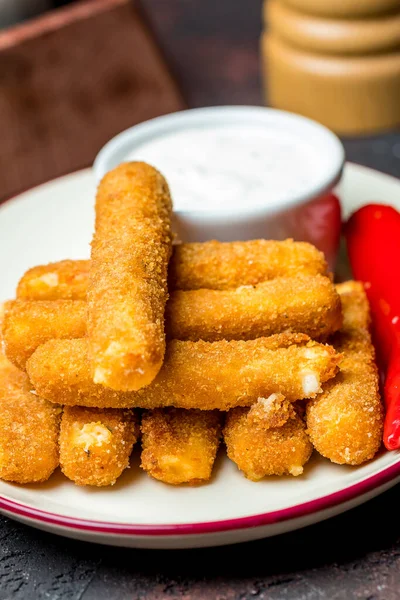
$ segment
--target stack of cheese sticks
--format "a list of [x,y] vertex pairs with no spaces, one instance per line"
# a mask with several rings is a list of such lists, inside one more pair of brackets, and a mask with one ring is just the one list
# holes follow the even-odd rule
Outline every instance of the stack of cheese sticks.
[[362,287],[354,281],[335,287],[322,254],[310,244],[290,241],[210,242],[172,246],[171,223],[172,206],[167,184],[161,174],[145,163],[124,163],[106,175],[99,187],[96,202],[96,221],[90,261],[65,261],[33,268],[23,275],[17,289],[17,299],[6,303],[3,319],[4,352],[0,360],[0,478],[21,483],[46,480],[59,463],[65,475],[79,485],[112,485],[128,465],[131,452],[141,433],[142,468],[155,478],[173,484],[209,481],[222,434],[230,457],[250,480],[257,480],[267,475],[301,474],[313,448],[336,463],[359,464],[373,457],[380,447],[383,413],[378,390],[377,372],[369,331],[369,310]]

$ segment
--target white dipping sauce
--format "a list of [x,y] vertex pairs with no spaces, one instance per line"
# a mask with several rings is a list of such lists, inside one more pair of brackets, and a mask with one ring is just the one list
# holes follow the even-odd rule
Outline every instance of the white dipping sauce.
[[230,125],[203,128],[186,128],[161,135],[136,146],[127,156],[125,160],[140,160],[150,163],[162,172],[170,186],[175,210],[205,210],[234,207],[265,206],[308,192],[316,178],[317,165],[320,163],[315,148],[293,134],[258,128],[254,126]]

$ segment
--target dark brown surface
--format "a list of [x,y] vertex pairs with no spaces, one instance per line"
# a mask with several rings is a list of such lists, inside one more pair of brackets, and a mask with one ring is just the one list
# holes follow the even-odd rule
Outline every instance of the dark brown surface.
[[230,104],[262,104],[258,50],[261,27],[261,0],[141,0],[144,9],[162,47],[174,70],[190,107]]
[[184,105],[181,95],[147,29],[141,21],[136,3],[129,0],[90,0],[61,10],[0,34],[0,177],[2,198],[21,190],[90,164],[101,147],[108,139],[125,128],[158,115],[181,109]]
[[[376,499],[343,515],[291,534],[238,546],[190,551],[140,551],[103,547],[58,538],[15,523],[0,517],[0,600],[156,600],[164,598],[187,600],[320,600],[398,600],[400,596],[400,485]],[[261,102],[258,74],[257,38],[260,27],[260,0],[142,0],[148,15],[183,87],[191,106]],[[400,134],[392,132],[371,138],[345,140],[349,159],[400,176]]]

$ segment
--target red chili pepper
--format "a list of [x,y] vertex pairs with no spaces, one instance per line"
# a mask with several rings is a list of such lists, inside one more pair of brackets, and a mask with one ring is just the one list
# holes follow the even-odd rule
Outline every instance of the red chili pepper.
[[400,448],[400,346],[398,343],[395,351],[393,350],[386,377],[384,391],[386,410],[384,429],[384,441],[385,447],[389,450],[395,450]]
[[363,282],[370,303],[373,325],[374,340],[378,351],[378,356],[386,372],[384,395],[386,410],[384,429],[384,444],[387,449],[392,450],[400,448],[400,279],[398,275],[400,270],[400,213],[390,206],[371,204],[356,211],[348,221],[345,231],[350,262],[355,278]]

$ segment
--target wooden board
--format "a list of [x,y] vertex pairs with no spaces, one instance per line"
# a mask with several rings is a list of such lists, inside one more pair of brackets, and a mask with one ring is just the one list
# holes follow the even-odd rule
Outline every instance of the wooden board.
[[140,13],[137,3],[129,0],[88,0],[57,10],[33,21],[0,33],[0,199],[50,179],[91,164],[96,154],[106,141],[120,131],[139,122],[184,108],[185,104],[178,88]]

